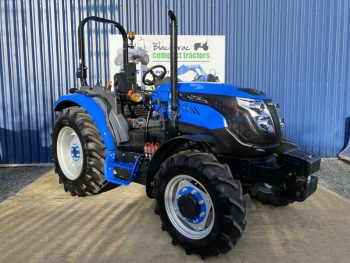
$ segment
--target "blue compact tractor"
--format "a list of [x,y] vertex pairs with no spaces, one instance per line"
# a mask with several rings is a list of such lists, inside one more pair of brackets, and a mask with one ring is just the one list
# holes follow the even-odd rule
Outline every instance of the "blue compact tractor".
[[[229,251],[242,235],[246,225],[246,203],[244,193],[265,204],[283,206],[296,201],[303,201],[316,191],[318,178],[312,175],[320,166],[320,159],[302,151],[294,144],[283,138],[282,133],[283,124],[278,113],[278,105],[272,102],[270,97],[257,90],[226,84],[199,81],[186,83],[178,81],[177,70],[177,22],[174,13],[169,10],[170,26],[171,77],[165,77],[166,70],[164,66],[158,65],[148,69],[142,78],[145,85],[154,85],[154,90],[142,89],[136,83],[136,64],[129,59],[130,48],[127,37],[133,41],[133,34],[128,35],[123,27],[117,22],[98,17],[89,17],[81,21],[79,28],[79,66],[77,74],[82,86],[78,89],[70,89],[70,94],[62,96],[57,102],[54,109],[58,113],[53,130],[53,158],[60,182],[71,195],[83,196],[98,194],[109,184],[128,186],[132,182],[145,184],[147,196],[156,200],[155,213],[159,215],[162,222],[162,229],[168,232],[173,239],[173,243],[184,247],[187,254],[196,253],[203,257],[215,255]],[[105,86],[88,85],[84,43],[84,26],[89,20],[111,25],[118,29],[123,39],[123,61],[120,72],[114,75],[114,81]]]

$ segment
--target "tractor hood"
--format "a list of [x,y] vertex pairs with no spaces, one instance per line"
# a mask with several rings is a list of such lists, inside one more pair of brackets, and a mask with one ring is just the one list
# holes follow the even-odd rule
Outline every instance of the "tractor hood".
[[[179,122],[181,127],[185,124],[202,129],[209,130],[211,134],[221,131],[228,133],[232,141],[239,141],[240,145],[254,145],[259,147],[270,148],[274,147],[279,144],[282,136],[282,127],[276,105],[272,102],[271,98],[262,92],[252,89],[240,87],[233,85],[217,83],[199,82],[182,82],[178,83],[179,105]],[[171,95],[171,87],[169,83],[163,83],[158,88],[153,91],[153,101],[158,102],[156,107],[162,111],[167,108],[167,115],[170,120],[171,116],[170,99]],[[220,135],[219,137],[223,138],[226,136]],[[226,139],[226,144],[230,139]]]
[[[260,91],[248,88],[243,88],[238,86],[227,84],[218,83],[202,82],[178,82],[179,93],[183,92],[184,93],[190,93],[203,94],[224,96],[237,97],[265,100],[271,98]],[[154,92],[170,92],[171,87],[169,83],[164,83],[159,86]]]

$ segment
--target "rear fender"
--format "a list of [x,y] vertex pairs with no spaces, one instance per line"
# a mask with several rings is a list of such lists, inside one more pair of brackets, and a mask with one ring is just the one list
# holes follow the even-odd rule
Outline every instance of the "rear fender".
[[106,148],[106,151],[111,151],[115,152],[116,146],[112,134],[107,125],[105,112],[103,110],[96,101],[89,97],[85,95],[81,94],[73,94],[71,95],[65,95],[60,98],[55,104],[54,111],[60,111],[68,107],[75,106],[79,106],[86,110],[96,125],[102,138]]

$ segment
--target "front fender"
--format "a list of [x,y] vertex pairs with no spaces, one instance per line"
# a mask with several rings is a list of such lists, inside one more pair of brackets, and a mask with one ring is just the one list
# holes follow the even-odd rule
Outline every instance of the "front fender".
[[88,96],[81,94],[73,94],[69,95],[65,95],[60,98],[55,104],[54,111],[60,111],[68,107],[75,106],[79,106],[86,110],[87,112],[93,120],[96,125],[105,145],[107,151],[116,151],[116,146],[112,135],[107,125],[105,112],[103,110],[96,101]]
[[168,158],[172,155],[177,153],[185,144],[192,143],[196,144],[201,146],[202,150],[205,150],[210,152],[214,151],[211,145],[210,141],[213,140],[213,136],[202,134],[197,134],[193,135],[184,135],[173,138],[168,141],[159,148],[154,155],[151,160],[148,166],[147,172],[146,187],[146,192],[148,197],[154,198],[153,187],[154,189],[154,183],[153,179],[161,164]]

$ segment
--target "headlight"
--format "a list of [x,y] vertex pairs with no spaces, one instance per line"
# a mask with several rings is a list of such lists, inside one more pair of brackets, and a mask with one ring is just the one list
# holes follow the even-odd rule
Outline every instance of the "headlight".
[[[280,126],[283,131],[285,124],[285,123],[284,119],[279,117]],[[277,113],[279,113],[280,107],[278,103],[276,103],[275,105],[274,103]]]
[[275,129],[273,121],[270,112],[268,108],[262,100],[258,100],[245,98],[241,98],[237,97],[237,102],[239,106],[247,110],[250,114],[255,122],[257,126],[261,131],[271,133],[275,133]]

